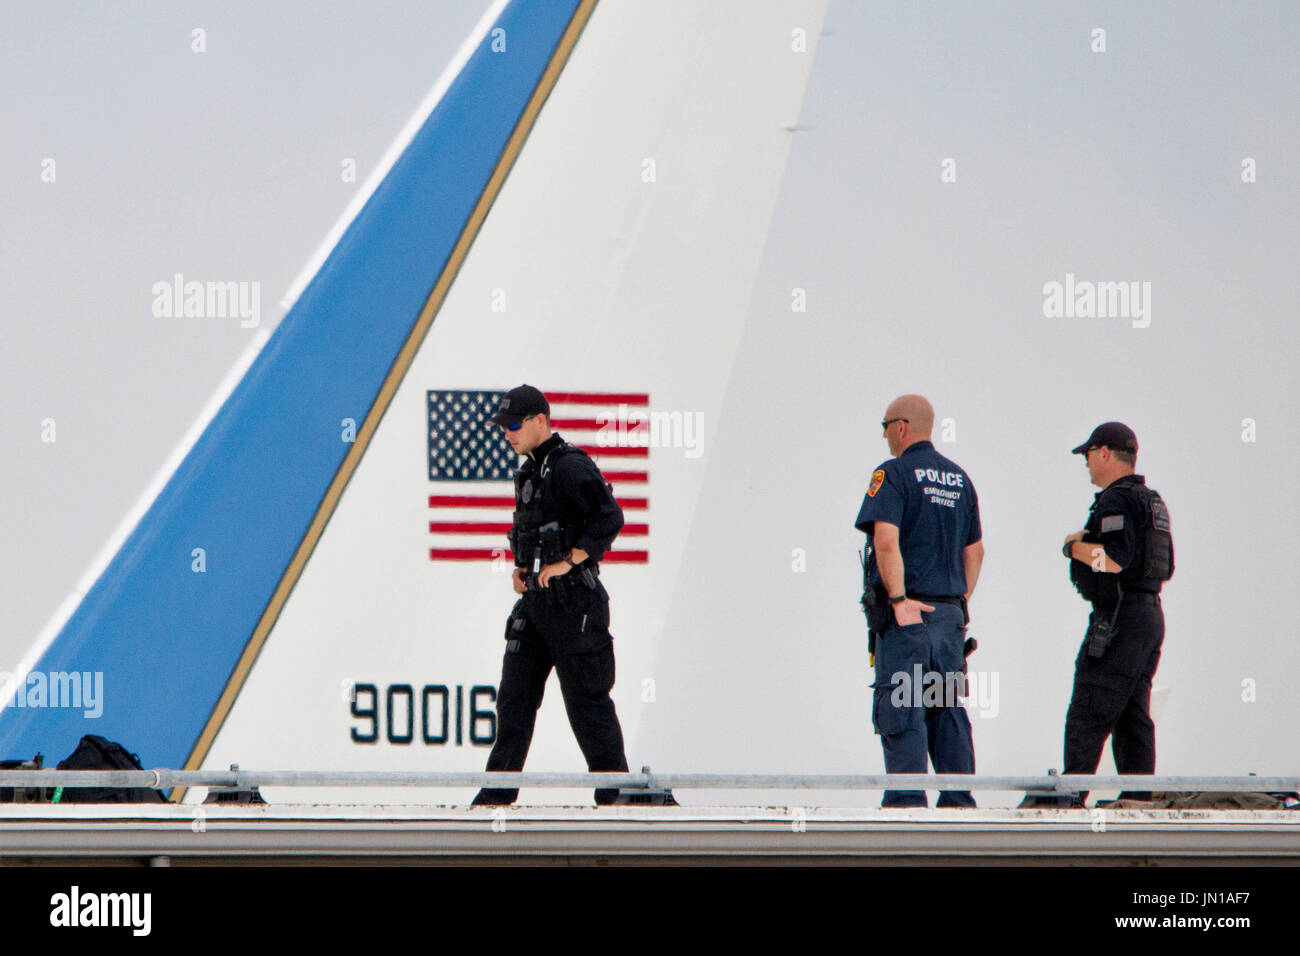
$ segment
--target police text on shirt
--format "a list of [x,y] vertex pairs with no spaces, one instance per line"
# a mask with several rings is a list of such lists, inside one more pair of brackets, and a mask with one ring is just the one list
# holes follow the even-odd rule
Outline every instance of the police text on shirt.
[[942,471],[932,468],[917,468],[912,470],[917,482],[930,482],[923,490],[929,503],[954,508],[961,496],[961,492],[933,486],[934,484],[959,488],[964,487],[964,475],[958,472]]

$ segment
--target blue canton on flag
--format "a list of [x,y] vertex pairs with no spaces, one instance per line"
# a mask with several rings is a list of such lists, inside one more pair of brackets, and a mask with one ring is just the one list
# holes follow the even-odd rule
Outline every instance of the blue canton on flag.
[[518,458],[504,437],[501,429],[488,421],[499,405],[504,393],[499,391],[431,391],[427,393],[429,421],[429,480],[434,481],[511,481],[518,464]]

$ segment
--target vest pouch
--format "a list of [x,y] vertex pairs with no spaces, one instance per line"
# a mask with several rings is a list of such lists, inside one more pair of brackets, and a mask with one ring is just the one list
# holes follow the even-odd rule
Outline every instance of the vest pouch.
[[543,563],[550,564],[562,560],[564,553],[562,541],[562,530],[558,521],[552,521],[540,527],[539,532]]
[[1148,579],[1164,582],[1171,578],[1174,570],[1174,554],[1170,520],[1167,507],[1156,491],[1150,491],[1143,496],[1146,510],[1143,576]]
[[1073,558],[1069,563],[1069,573],[1071,582],[1075,588],[1084,599],[1092,603],[1096,603],[1099,597],[1099,588],[1097,580],[1097,574],[1088,563]]
[[517,545],[513,550],[517,563],[521,566],[528,566],[531,562],[533,556],[540,544],[540,535],[537,529],[531,530],[514,530],[513,534]]

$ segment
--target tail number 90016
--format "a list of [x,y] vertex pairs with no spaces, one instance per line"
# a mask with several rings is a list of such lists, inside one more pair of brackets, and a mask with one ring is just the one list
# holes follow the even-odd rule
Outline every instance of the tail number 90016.
[[418,720],[420,741],[429,746],[464,745],[466,729],[470,745],[490,746],[496,738],[495,687],[490,685],[474,685],[466,695],[463,684],[454,687],[454,714],[452,690],[446,685],[426,685],[418,691],[410,684],[394,684],[383,687],[369,683],[355,683],[350,695],[350,715],[357,720],[350,729],[351,741],[360,744],[374,744],[380,741],[381,726],[390,745],[409,745],[415,741]]

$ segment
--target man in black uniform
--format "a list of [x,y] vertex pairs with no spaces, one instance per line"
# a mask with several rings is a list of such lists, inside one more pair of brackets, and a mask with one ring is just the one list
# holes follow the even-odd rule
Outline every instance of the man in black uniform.
[[[1115,765],[1120,774],[1153,774],[1155,767],[1154,725],[1149,713],[1152,678],[1158,665],[1164,633],[1164,619],[1159,596],[1163,582],[1173,576],[1174,560],[1168,511],[1158,493],[1146,486],[1143,476],[1134,474],[1138,444],[1134,432],[1122,423],[1110,422],[1098,426],[1086,441],[1071,452],[1084,455],[1091,482],[1102,489],[1095,497],[1085,529],[1066,536],[1062,551],[1070,561],[1071,581],[1093,608],[1086,637],[1077,657],[1073,692],[1066,719],[1064,750],[1064,774],[1094,774],[1107,736],[1111,736]],[[1149,800],[1149,792],[1125,792],[1120,797]]]
[[[498,734],[486,766],[487,771],[518,771],[524,767],[544,689],[553,666],[557,672],[569,721],[591,772],[627,772],[623,735],[610,693],[616,674],[609,620],[608,596],[600,581],[598,564],[623,526],[623,516],[609,486],[589,456],[551,431],[549,404],[540,390],[525,384],[506,393],[491,421],[502,426],[514,451],[527,457],[515,475],[516,507],[510,540],[516,566],[511,577],[515,592],[521,596],[507,622],[503,671],[497,698]],[[510,804],[517,798],[517,789],[484,789],[475,796],[474,805]],[[617,789],[596,789],[597,804],[614,803]]]
[[[976,491],[967,473],[936,451],[930,439],[935,414],[929,402],[920,395],[905,395],[891,403],[881,424],[893,457],[873,473],[855,525],[869,536],[863,604],[867,606],[875,658],[873,727],[881,738],[887,773],[926,773],[928,755],[937,773],[975,773],[970,717],[956,698],[964,695],[967,603],[975,587],[984,556]],[[885,791],[883,807],[927,806],[925,791]],[[942,791],[937,806],[975,806],[969,791]]]

